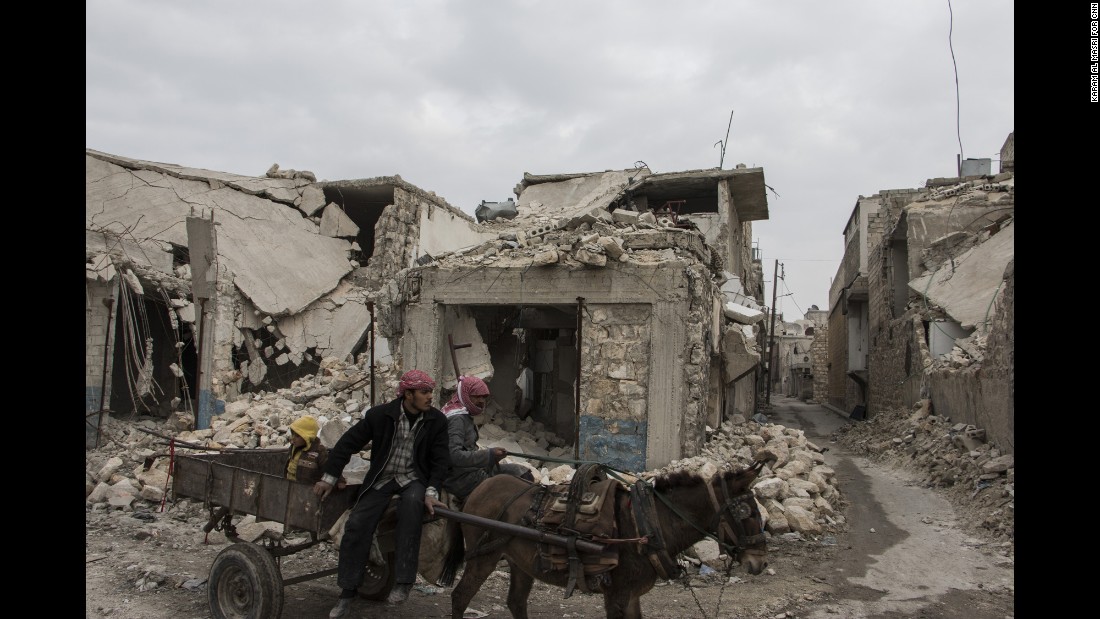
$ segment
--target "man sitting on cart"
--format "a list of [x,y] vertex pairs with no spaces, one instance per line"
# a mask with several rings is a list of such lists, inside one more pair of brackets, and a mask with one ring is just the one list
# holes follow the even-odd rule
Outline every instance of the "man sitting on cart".
[[441,409],[447,418],[450,454],[452,467],[444,483],[444,488],[461,503],[480,482],[493,475],[504,473],[520,477],[528,481],[533,481],[533,475],[529,469],[521,464],[507,463],[501,465],[500,461],[508,455],[508,451],[502,447],[479,448],[479,431],[473,418],[483,412],[491,392],[484,380],[476,376],[460,376],[457,390],[448,403]]
[[405,602],[416,579],[424,509],[433,515],[435,506],[446,507],[439,500],[438,491],[450,466],[446,416],[431,404],[436,382],[420,370],[409,370],[401,378],[395,400],[368,409],[361,420],[347,430],[330,451],[322,479],[314,485],[313,492],[323,498],[329,495],[351,456],[371,444],[370,468],[348,518],[340,545],[337,581],[342,590],[338,602],[328,616],[333,619],[346,616],[363,578],[376,528],[392,497],[399,494],[395,546],[395,584],[387,600],[391,605]]

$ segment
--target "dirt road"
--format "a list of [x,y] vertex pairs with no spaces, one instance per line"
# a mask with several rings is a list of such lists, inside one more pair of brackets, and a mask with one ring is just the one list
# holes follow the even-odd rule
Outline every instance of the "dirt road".
[[842,549],[819,573],[831,587],[830,603],[798,613],[807,619],[839,616],[884,618],[897,617],[999,619],[1013,616],[1014,590],[1013,560],[999,553],[996,545],[966,534],[951,503],[939,493],[917,485],[912,472],[880,466],[848,452],[829,438],[842,424],[857,423],[827,409],[790,398],[773,397],[772,422],[803,430],[809,440],[831,447],[825,462],[834,468],[849,505],[846,514],[849,531],[838,539]]
[[[785,535],[769,540],[769,571],[753,577],[738,567],[705,576],[692,575],[686,588],[681,582],[661,584],[642,598],[643,612],[648,619],[781,619],[895,618],[899,617],[997,619],[1013,616],[1014,574],[1012,560],[998,545],[968,535],[952,504],[937,491],[919,486],[908,472],[883,466],[846,452],[830,435],[850,420],[824,408],[772,395],[771,422],[802,430],[818,446],[828,446],[825,463],[836,470],[847,505],[848,531],[818,538]],[[88,511],[86,515],[86,617],[121,619],[203,619],[210,617],[205,580],[214,558],[227,544],[216,532],[207,545],[201,527],[206,522],[201,506],[192,504],[157,512]],[[351,618],[450,617],[450,590],[419,583],[406,603],[396,608],[357,599]],[[537,583],[530,599],[531,619],[592,619],[604,617],[601,597],[578,593],[564,600],[562,590]],[[338,593],[333,575],[284,587],[284,619],[325,618]],[[506,618],[507,573],[499,569],[473,600],[469,617]],[[335,549],[327,543],[282,559],[283,579],[336,566]]]

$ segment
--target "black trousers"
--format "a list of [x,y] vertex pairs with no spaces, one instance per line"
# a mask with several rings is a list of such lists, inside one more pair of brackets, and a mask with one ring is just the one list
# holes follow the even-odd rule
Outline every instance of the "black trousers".
[[337,582],[342,589],[357,589],[362,581],[372,542],[377,526],[392,497],[398,495],[396,538],[395,542],[396,566],[389,566],[395,570],[395,583],[413,584],[416,579],[424,509],[425,486],[421,481],[415,480],[401,488],[394,479],[380,489],[370,489],[361,496],[353,507],[346,523],[339,551]]

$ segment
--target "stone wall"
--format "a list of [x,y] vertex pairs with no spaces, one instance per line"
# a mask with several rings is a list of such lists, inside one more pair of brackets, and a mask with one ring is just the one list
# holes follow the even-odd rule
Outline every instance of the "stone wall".
[[687,391],[680,434],[681,458],[697,456],[706,439],[705,434],[708,401],[706,392],[709,381],[712,353],[717,350],[716,341],[721,334],[711,332],[711,311],[720,292],[707,271],[700,264],[696,263],[685,267],[684,272],[688,279],[689,301],[684,319],[686,346],[682,352],[668,350],[668,354],[678,354],[682,359],[680,379],[687,387]]
[[385,207],[375,226],[375,246],[373,255],[369,258],[367,270],[375,283],[388,280],[401,270],[409,266],[413,261],[419,235],[421,202],[416,196],[399,188],[394,189],[394,203]]
[[925,340],[924,326],[919,317],[906,317],[898,320],[889,321],[885,327],[871,336],[871,346],[869,363],[870,373],[867,410],[869,416],[897,407],[908,408],[914,403],[907,400],[905,385],[914,378],[918,381],[928,359],[926,353],[922,354],[922,345]]
[[[842,262],[841,275],[843,279],[840,285],[843,288],[852,282],[860,273],[859,267],[860,259],[860,247],[862,242],[860,233],[857,231],[853,236],[853,238],[847,247]],[[841,295],[845,294],[842,289]]]
[[1005,142],[1002,146],[999,154],[1000,160],[1000,164],[999,168],[1000,172],[1014,172],[1014,131],[1008,134]]
[[847,316],[842,313],[842,306],[838,304],[831,309],[828,330],[829,336],[827,341],[828,357],[827,368],[828,394],[825,401],[830,404],[847,412],[851,410],[846,397],[847,383],[851,382],[846,375],[847,363]]
[[[911,319],[894,320],[891,303],[893,286],[907,283],[892,283],[888,259],[890,250],[890,233],[881,235],[879,244],[871,248],[868,260],[867,284],[868,322],[870,326],[870,352],[868,360],[868,380],[867,413],[869,417],[889,406],[910,406],[913,402],[906,402],[902,405],[902,387],[906,379],[923,372],[919,344],[923,339],[923,329],[917,332]],[[898,222],[900,211],[893,209],[890,222],[890,231]]]
[[819,324],[815,331],[814,338],[811,344],[811,351],[813,382],[813,401],[819,403],[828,402],[829,362],[829,334],[828,324]]
[[970,424],[986,430],[987,440],[994,442],[1001,450],[1012,453],[1014,449],[1014,270],[1011,262],[1002,289],[1002,293],[997,300],[986,345],[986,353],[981,363],[958,369],[938,368],[930,373],[927,380],[935,414],[951,418],[951,422]]
[[489,268],[475,265],[455,267],[446,262],[417,271],[417,294],[411,292],[412,277],[406,279],[404,293],[393,297],[404,315],[403,334],[418,334],[394,340],[404,364],[439,374],[451,361],[439,341],[446,336],[438,304],[455,305],[574,305],[579,297],[585,299],[582,312],[579,447],[582,459],[598,460],[633,470],[648,470],[697,453],[704,442],[707,407],[706,390],[716,334],[711,333],[717,288],[703,262],[678,260],[672,250],[666,250],[671,262],[648,265],[617,262],[615,268],[570,268],[565,265],[526,267],[523,261]]
[[743,222],[740,228],[738,245],[736,249],[739,254],[739,263],[742,267],[739,274],[746,295],[758,298],[763,292],[763,285],[758,273],[754,267],[751,257],[752,231],[752,222]]
[[[106,365],[107,376],[104,384],[104,358],[113,358],[114,341],[115,337],[113,324],[111,328],[111,340],[107,341],[108,320],[112,310],[103,302],[110,297],[113,301],[112,293],[118,282],[117,276],[110,282],[86,281],[86,357],[85,362],[86,382],[86,414],[98,411],[109,403],[112,365],[109,361]],[[95,415],[91,415],[85,425],[87,447],[95,447],[99,418]]]
[[[224,412],[225,402],[234,400],[240,395],[245,375],[237,367],[234,356],[234,348],[245,345],[241,327],[242,297],[223,268],[220,272],[216,286],[216,299],[207,301],[205,308],[214,330],[211,363],[212,374],[210,387],[215,415]],[[299,352],[297,356],[299,363],[302,356]]]
[[652,306],[643,304],[593,304],[587,306],[589,320],[583,329],[581,343],[581,370],[582,392],[581,433],[584,442],[579,450],[582,459],[596,459],[633,470],[643,470],[648,416],[647,404],[650,351],[650,325]]
[[[906,282],[894,283],[892,277],[892,273],[889,265],[890,251],[889,233],[879,232],[876,236],[876,243],[870,247],[868,254],[868,266],[866,274],[868,293],[868,324],[872,335],[883,328],[886,322],[892,318],[893,287],[898,284],[905,286]],[[890,212],[884,210],[877,212],[876,225],[884,227],[889,224],[893,228],[897,222],[896,215],[893,221],[886,222]]]

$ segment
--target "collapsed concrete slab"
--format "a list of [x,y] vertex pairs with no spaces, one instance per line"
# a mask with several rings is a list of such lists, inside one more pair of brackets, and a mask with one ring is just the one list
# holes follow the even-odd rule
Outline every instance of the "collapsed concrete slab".
[[933,272],[914,279],[907,284],[912,291],[927,298],[930,304],[941,307],[965,329],[973,329],[980,325],[986,324],[993,299],[1003,280],[1005,268],[1014,255],[1014,224],[1010,223],[987,240],[955,257],[942,262]]

